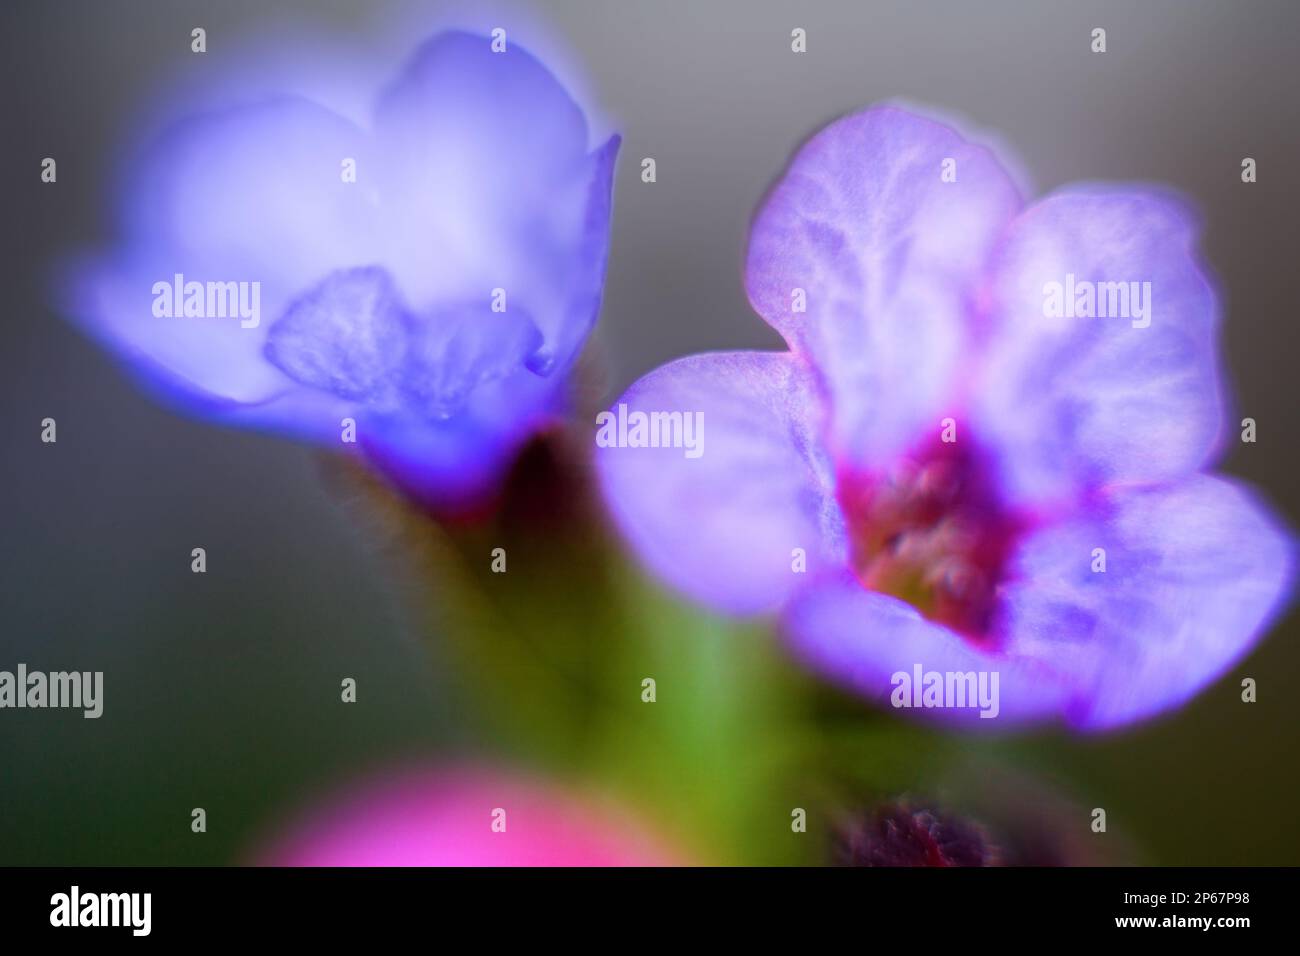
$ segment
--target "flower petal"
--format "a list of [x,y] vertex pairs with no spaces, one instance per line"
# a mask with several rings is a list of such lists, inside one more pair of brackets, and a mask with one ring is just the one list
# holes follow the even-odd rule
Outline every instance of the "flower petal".
[[[437,185],[435,196],[446,194],[446,183],[457,183],[457,196],[448,200],[480,201],[487,209],[499,206],[491,194],[506,186],[512,192],[544,189],[557,171],[569,169],[586,155],[588,129],[582,110],[551,72],[525,49],[511,41],[504,52],[493,52],[490,38],[452,30],[428,39],[408,59],[397,78],[382,91],[376,105],[374,125],[377,139],[385,146],[386,178],[391,182],[403,182],[405,173]],[[401,198],[417,204],[428,202],[428,196],[412,195]]]
[[[1055,717],[1069,701],[1070,683],[1048,665],[1021,654],[985,651],[943,626],[924,619],[912,606],[893,597],[869,591],[849,574],[826,577],[793,600],[785,615],[785,631],[796,653],[821,673],[888,709],[906,674],[906,691],[901,698],[907,715],[984,730],[996,730],[1014,724]],[[914,709],[912,695],[917,667],[924,677],[915,692],[920,695],[927,673],[974,675],[976,689],[982,673],[989,691],[994,687],[991,675],[997,674],[996,708],[979,707],[978,690],[961,705]],[[992,716],[981,717],[982,709]]]
[[336,268],[364,264],[376,250],[373,200],[367,191],[343,180],[343,160],[356,158],[360,171],[366,171],[368,151],[365,132],[322,106],[295,97],[283,97],[184,119],[162,133],[131,166],[124,187],[123,213],[126,242],[165,252],[166,264],[197,279],[260,279],[275,286],[274,292],[292,294]]
[[504,52],[493,53],[490,38],[449,31],[424,44],[378,100],[373,129],[383,168],[376,181],[389,230],[388,263],[417,314],[452,302],[486,301],[496,288],[529,311],[559,363],[567,362],[595,315],[589,294],[575,310],[574,293],[599,287],[603,272],[611,171],[617,138],[589,155],[587,125],[581,109],[550,72],[524,49],[510,42]]
[[661,367],[634,384],[619,401],[628,414],[662,412],[702,416],[698,458],[683,447],[597,447],[597,465],[612,514],[640,557],[664,579],[693,598],[740,614],[775,608],[807,578],[796,570],[796,547],[805,551],[808,574],[845,561],[843,521],[834,497],[833,475],[815,434],[820,402],[807,369],[797,358],[786,353],[737,352],[694,355]]
[[568,369],[576,358],[597,320],[604,286],[609,250],[613,203],[613,176],[622,137],[614,135],[586,158],[579,175],[566,189],[583,191],[581,200],[575,197],[572,206],[562,203],[553,208],[566,217],[569,209],[580,210],[583,218],[575,240],[566,250],[563,259],[554,261],[550,269],[553,293],[546,295],[539,292],[529,296],[530,300],[538,302],[543,311],[539,322],[546,336],[546,356],[552,369]]
[[[1015,652],[1037,658],[1057,672],[1070,674],[1076,688],[1068,716],[1077,726],[1097,730],[1139,720],[1180,705],[1215,680],[1249,651],[1289,594],[1293,570],[1293,547],[1286,531],[1246,490],[1224,479],[1200,475],[1172,485],[1118,490],[1107,497],[1101,510],[1047,527],[1026,539],[1013,559],[1010,583],[1003,592],[1000,624]],[[1104,548],[1105,572],[1094,571],[1095,548]]]
[[[295,387],[290,379],[262,358],[267,330],[292,299],[335,268],[365,261],[371,215],[362,193],[340,180],[341,157],[358,156],[364,147],[358,130],[332,113],[301,100],[283,99],[194,118],[169,128],[131,164],[131,176],[123,185],[124,252],[110,257],[86,257],[70,263],[60,282],[64,308],[91,334],[173,388],[240,402],[261,403]],[[246,327],[240,316],[183,317],[179,301],[174,316],[155,315],[155,283],[174,285],[178,273],[186,283],[243,283],[250,293],[257,282],[258,306],[256,324]]]
[[[751,227],[745,282],[752,305],[824,377],[832,405],[836,454],[870,468],[939,428],[974,331],[979,281],[996,239],[1021,206],[1015,186],[989,149],[968,142],[949,126],[891,107],[877,107],[833,122],[802,146]],[[795,311],[798,289],[806,295],[806,312]],[[945,162],[954,162],[956,181],[945,181]]]
[[675,852],[606,800],[568,793],[551,784],[471,767],[467,769],[409,770],[373,780],[325,803],[257,852],[257,864],[273,866],[668,866]]
[[[1217,300],[1212,285],[1195,255],[1196,222],[1181,202],[1146,188],[1097,190],[1072,189],[1055,194],[1030,208],[1013,224],[998,257],[995,298],[1000,325],[991,341],[979,387],[974,389],[976,434],[993,442],[1002,452],[1004,486],[1020,501],[1054,502],[1109,482],[1171,480],[1198,470],[1214,453],[1223,413],[1216,357]],[[1099,289],[1106,312],[1130,312],[1129,317],[1048,317],[1049,297],[1059,286],[1065,311],[1070,285],[1079,295]],[[1140,301],[1148,311],[1145,318],[1135,316]]]

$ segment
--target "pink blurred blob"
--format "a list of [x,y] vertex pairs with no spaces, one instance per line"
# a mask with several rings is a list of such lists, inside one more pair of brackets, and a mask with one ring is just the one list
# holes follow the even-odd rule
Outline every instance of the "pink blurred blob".
[[376,778],[330,799],[269,841],[254,855],[253,864],[268,866],[543,866],[566,867],[664,866],[678,861],[672,852],[618,809],[589,795],[573,793],[531,778],[475,768],[405,770]]

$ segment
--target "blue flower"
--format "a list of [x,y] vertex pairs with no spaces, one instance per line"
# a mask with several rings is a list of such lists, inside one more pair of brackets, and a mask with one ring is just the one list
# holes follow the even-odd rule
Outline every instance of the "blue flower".
[[427,41],[375,100],[367,129],[302,96],[282,95],[186,118],[168,127],[138,153],[121,184],[118,239],[110,249],[75,260],[65,276],[67,308],[91,334],[125,360],[148,387],[190,413],[219,422],[270,430],[338,448],[350,440],[401,489],[435,508],[464,508],[490,494],[512,453],[564,403],[564,381],[597,316],[607,253],[616,136],[590,151],[585,114],[546,67],[516,44],[496,53],[488,38],[450,31]]
[[[1182,201],[1150,186],[1068,187],[1027,206],[995,155],[948,126],[897,108],[880,107],[837,120],[806,143],[767,198],[751,229],[745,284],[754,309],[786,339],[790,351],[702,354],[672,362],[637,381],[618,403],[627,442],[599,435],[598,465],[612,514],[644,560],[663,577],[699,601],[736,614],[778,611],[792,646],[812,666],[874,700],[975,727],[1060,718],[1085,731],[1113,728],[1175,708],[1221,675],[1250,649],[1288,599],[1293,573],[1293,546],[1287,529],[1246,487],[1209,473],[1221,445],[1225,415],[1217,346],[1219,298],[1195,251],[1197,223]],[[995,699],[972,707],[976,677]]]

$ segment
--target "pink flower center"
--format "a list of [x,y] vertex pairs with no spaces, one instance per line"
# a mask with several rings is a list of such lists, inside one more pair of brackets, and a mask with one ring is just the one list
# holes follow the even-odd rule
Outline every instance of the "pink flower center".
[[964,437],[960,443],[928,442],[897,461],[888,473],[842,472],[838,481],[838,497],[850,530],[852,567],[865,588],[907,601],[925,617],[950,628],[974,642],[987,646],[997,640],[992,630],[997,595],[1013,545],[1026,523],[1004,507],[985,461]]

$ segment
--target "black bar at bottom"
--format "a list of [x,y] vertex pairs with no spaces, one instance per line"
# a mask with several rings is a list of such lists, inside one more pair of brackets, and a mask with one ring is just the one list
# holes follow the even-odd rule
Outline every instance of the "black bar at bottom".
[[900,932],[916,934],[917,945],[945,939],[1031,939],[1107,936],[1186,938],[1195,934],[1227,943],[1255,932],[1284,929],[1293,919],[1296,869],[1148,868],[929,870],[880,869],[474,870],[317,870],[170,868],[72,868],[0,870],[0,920],[5,940],[69,937],[90,945],[113,938],[211,942],[284,939],[299,942],[379,941],[404,938],[447,944],[446,930],[465,930],[493,942],[515,933],[533,943],[625,931],[627,940],[676,928],[699,936],[721,933],[730,939],[783,924],[796,931],[844,933],[863,942]]

